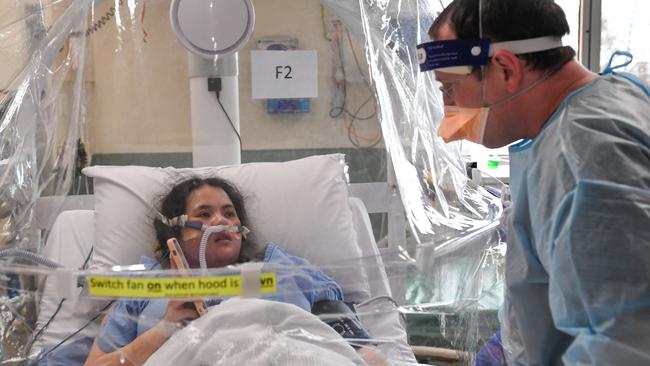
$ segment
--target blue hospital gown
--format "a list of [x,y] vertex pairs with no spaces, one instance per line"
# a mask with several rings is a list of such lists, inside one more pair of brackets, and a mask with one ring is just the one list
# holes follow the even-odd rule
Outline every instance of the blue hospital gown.
[[[105,324],[101,329],[97,338],[99,348],[105,353],[111,352],[128,344],[158,323],[163,317],[167,307],[167,299],[155,299],[151,300],[120,300],[113,308]],[[261,298],[270,300],[294,304],[309,312],[315,302],[326,300],[343,300],[343,292],[336,282],[330,277],[318,270],[310,268],[288,268],[276,270],[277,278],[277,293],[273,295],[266,295]],[[264,263],[277,265],[300,266],[308,266],[309,262],[302,258],[288,254],[275,244],[270,243],[265,247]],[[160,269],[159,263],[153,259],[142,256],[141,261],[149,269]],[[210,301],[207,305],[212,305],[220,301]]]
[[506,292],[502,336],[509,365],[544,365],[569,364],[612,365],[650,365],[650,98],[642,85],[622,76],[604,75],[568,96],[557,109],[538,136],[510,147],[512,205],[510,214],[506,263]]

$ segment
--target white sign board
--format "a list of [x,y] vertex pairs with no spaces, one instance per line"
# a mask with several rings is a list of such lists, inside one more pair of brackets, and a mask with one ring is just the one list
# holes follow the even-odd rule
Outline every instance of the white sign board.
[[317,52],[313,50],[280,51],[274,50],[252,50],[251,56],[252,99],[300,98],[316,98],[318,94],[318,65]]

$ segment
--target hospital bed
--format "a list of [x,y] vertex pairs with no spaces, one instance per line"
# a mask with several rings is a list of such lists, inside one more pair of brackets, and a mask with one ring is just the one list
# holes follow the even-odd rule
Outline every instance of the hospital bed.
[[[345,174],[344,156],[337,154],[307,158],[283,163],[256,163],[217,168],[184,169],[133,167],[92,167],[83,172],[94,179],[94,196],[68,196],[65,200],[41,198],[37,212],[37,220],[42,228],[50,228],[43,254],[69,268],[105,269],[111,266],[137,263],[139,255],[150,253],[150,249],[132,243],[147,243],[147,222],[153,216],[144,201],[159,196],[162,191],[150,189],[157,183],[166,190],[172,180],[190,176],[215,174],[233,181],[244,193],[251,222],[259,242],[271,240],[293,254],[306,258],[330,273],[342,287],[347,300],[357,304],[356,311],[371,337],[381,341],[379,346],[395,365],[417,364],[408,343],[404,322],[392,297],[391,288],[373,234],[365,204],[360,198],[350,196]],[[83,296],[63,301],[58,288],[60,284],[52,277],[44,282],[36,330],[40,333],[34,343],[34,352],[51,348],[67,338],[69,342],[93,336],[99,328],[96,302],[85,301]],[[62,212],[54,218],[51,214],[54,205]],[[133,216],[148,220],[133,222]]]

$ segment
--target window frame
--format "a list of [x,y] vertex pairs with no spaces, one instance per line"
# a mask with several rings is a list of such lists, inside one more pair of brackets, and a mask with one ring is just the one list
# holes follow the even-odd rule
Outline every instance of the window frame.
[[601,43],[602,21],[602,0],[580,0],[580,20],[579,18],[580,33],[578,39],[579,43],[578,60],[586,67],[593,72],[600,72],[600,59]]

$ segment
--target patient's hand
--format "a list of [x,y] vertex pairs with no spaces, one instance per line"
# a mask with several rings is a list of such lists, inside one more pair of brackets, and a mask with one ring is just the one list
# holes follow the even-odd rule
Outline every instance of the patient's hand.
[[84,366],[129,365],[135,366],[144,364],[148,358],[166,342],[173,334],[177,330],[188,321],[196,319],[198,315],[192,302],[176,301],[169,301],[164,317],[156,326],[140,335],[130,343],[123,347],[107,353],[102,351],[99,347],[96,339],[89,354]]
[[193,320],[199,317],[199,316],[193,303],[184,301],[169,301],[165,314],[161,322],[162,323],[167,326],[172,325],[180,326],[184,326],[188,322]]

